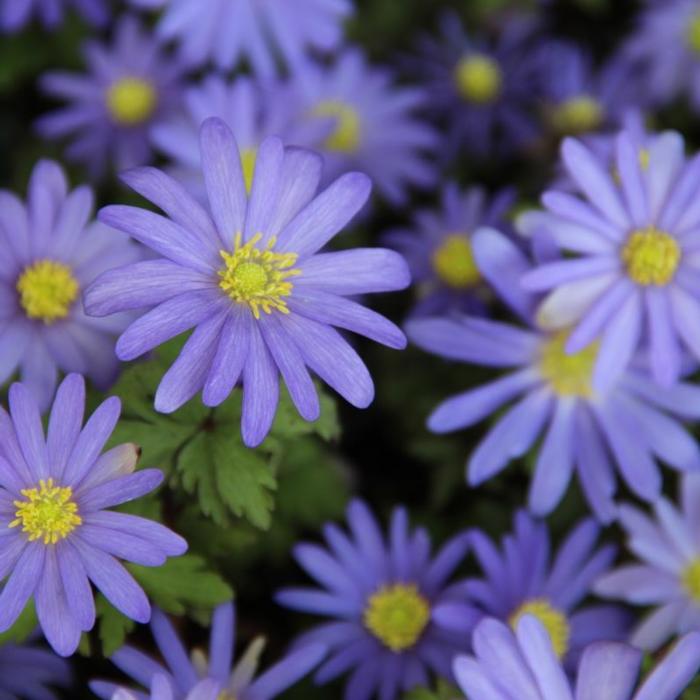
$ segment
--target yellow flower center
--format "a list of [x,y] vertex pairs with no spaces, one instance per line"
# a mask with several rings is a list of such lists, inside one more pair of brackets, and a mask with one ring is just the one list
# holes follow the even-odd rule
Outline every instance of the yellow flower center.
[[687,32],[686,37],[688,45],[693,52],[700,54],[700,11],[694,13],[687,26]]
[[231,692],[227,690],[223,690],[225,691],[220,692],[217,697],[217,700],[237,700],[235,695]]
[[421,636],[430,619],[430,608],[428,602],[418,591],[415,585],[397,584],[384,587],[369,598],[364,614],[364,624],[377,639],[394,652],[400,652],[414,646]]
[[240,154],[241,163],[243,175],[247,192],[250,194],[252,185],[257,157],[257,150],[253,148],[243,149]]
[[140,124],[148,120],[154,113],[157,103],[157,94],[153,85],[147,81],[140,78],[130,77],[125,77],[114,82],[108,89],[106,95],[106,105],[112,117],[119,125],[132,126]]
[[352,106],[339,101],[327,100],[318,104],[314,110],[314,115],[321,117],[335,117],[335,129],[327,138],[324,145],[327,150],[344,153],[355,153],[359,149],[361,138],[361,122],[359,114]]
[[578,134],[594,130],[600,126],[604,117],[604,112],[601,104],[593,97],[582,95],[564,101],[552,110],[551,119],[553,127],[561,134]]
[[644,286],[664,286],[671,282],[674,277],[681,258],[681,250],[676,240],[670,235],[653,227],[649,227],[632,232],[622,250],[621,257],[626,267],[629,277],[638,284]]
[[700,603],[700,558],[699,558],[692,561],[681,574],[681,581],[691,599],[696,603]]
[[226,265],[219,272],[219,286],[234,301],[247,304],[256,319],[260,318],[260,309],[269,314],[276,310],[286,314],[290,312],[283,297],[290,296],[293,287],[288,278],[301,274],[299,270],[293,268],[298,256],[294,253],[276,253],[272,249],[276,243],[275,236],[269,240],[265,249],[261,250],[256,247],[263,235],[259,233],[243,246],[241,233],[236,233],[233,253],[219,251]]
[[25,489],[20,492],[26,500],[13,501],[16,508],[15,519],[9,525],[10,529],[22,525],[22,531],[28,534],[30,542],[42,538],[45,544],[55,544],[66,537],[78,526],[82,524],[82,520],[77,511],[77,504],[71,500],[73,493],[71,487],[60,487],[55,485],[52,478],[41,480],[38,488]]
[[502,72],[497,62],[486,55],[478,54],[462,57],[455,67],[454,78],[459,94],[467,101],[479,104],[486,104],[495,101],[501,93],[503,78]]
[[463,289],[473,286],[478,283],[481,277],[475,261],[471,245],[467,234],[448,234],[433,254],[432,260],[433,268],[441,281],[447,285],[456,289]]
[[41,260],[23,269],[16,283],[20,304],[28,318],[40,320],[46,324],[50,324],[67,316],[71,306],[78,296],[79,286],[70,268],[65,264],[49,260]]
[[552,606],[548,600],[542,598],[530,600],[524,603],[511,615],[509,622],[512,628],[516,629],[518,623],[524,615],[532,615],[540,621],[548,633],[555,653],[560,658],[564,656],[568,650],[570,637],[570,626],[565,614]]
[[567,354],[565,348],[568,337],[568,332],[564,331],[555,334],[542,345],[540,359],[540,371],[543,378],[548,382],[555,393],[560,396],[571,396],[588,397],[592,396],[591,377],[599,347],[596,341],[577,353]]

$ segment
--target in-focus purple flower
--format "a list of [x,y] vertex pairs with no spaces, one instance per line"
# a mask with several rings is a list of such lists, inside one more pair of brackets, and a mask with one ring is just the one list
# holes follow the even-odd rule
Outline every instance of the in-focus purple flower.
[[66,150],[66,157],[84,164],[95,174],[103,174],[110,162],[119,170],[147,163],[152,159],[148,133],[150,125],[175,108],[179,102],[181,68],[132,17],[123,17],[116,26],[112,45],[106,45],[92,40],[85,45],[84,56],[90,73],[79,74],[60,71],[50,72],[41,77],[41,88],[48,95],[69,102],[67,106],[43,116],[37,123],[38,132],[46,139],[69,137],[73,140]]
[[548,633],[536,618],[526,615],[520,621],[515,632],[498,620],[486,618],[477,628],[474,635],[474,656],[459,656],[454,663],[454,671],[461,688],[470,700],[662,700],[676,700],[688,686],[700,666],[700,634],[692,633],[681,639],[638,686],[638,679],[643,653],[633,647],[619,642],[596,642],[587,647],[581,658],[574,687],[568,678],[552,647]]
[[529,509],[539,515],[548,514],[560,502],[575,469],[590,507],[601,521],[610,522],[615,516],[616,469],[636,496],[653,502],[661,492],[661,477],[657,458],[677,470],[700,470],[700,451],[695,440],[679,421],[700,418],[700,389],[684,382],[668,388],[658,387],[641,369],[629,368],[608,391],[596,390],[591,377],[601,349],[595,342],[570,355],[566,352],[569,330],[549,331],[538,328],[534,316],[537,298],[522,290],[520,279],[531,269],[530,263],[512,241],[492,229],[482,229],[473,237],[473,249],[480,271],[500,297],[530,325],[526,328],[481,318],[431,318],[410,320],[406,328],[409,338],[423,349],[446,358],[488,367],[510,368],[508,374],[481,387],[453,396],[438,406],[427,422],[432,432],[445,433],[471,426],[514,401],[489,431],[469,459],[467,467],[468,482],[475,487],[497,474],[512,460],[524,456],[542,433],[529,496]]
[[321,643],[330,647],[331,656],[316,673],[315,682],[325,684],[347,671],[352,671],[345,690],[345,700],[368,700],[376,695],[384,700],[393,700],[412,687],[429,685],[428,671],[446,678],[451,677],[450,664],[455,653],[468,647],[465,639],[437,627],[430,619],[433,608],[450,600],[464,600],[464,595],[448,581],[467,553],[468,539],[464,534],[453,538],[432,558],[429,535],[422,527],[410,532],[406,510],[399,508],[394,511],[388,537],[384,538],[379,525],[365,504],[356,500],[348,506],[349,535],[333,524],[326,524],[324,531],[328,549],[312,544],[299,544],[295,550],[295,559],[323,588],[291,588],[280,591],[276,597],[279,603],[292,609],[329,617],[334,621],[317,626],[298,640],[298,644]]
[[65,660],[44,648],[27,644],[19,645],[9,643],[0,646],[0,697],[4,700],[56,700],[59,696],[58,692],[54,692],[54,688],[68,688],[71,684],[71,674],[69,665]]
[[600,595],[624,601],[632,605],[655,606],[655,610],[637,628],[631,638],[632,643],[644,649],[655,650],[674,636],[693,630],[700,630],[700,474],[688,474],[683,477],[679,494],[680,510],[667,499],[662,497],[653,505],[656,522],[631,505],[620,505],[620,522],[626,533],[628,549],[639,559],[640,563],[626,564],[602,577],[594,588]]
[[134,471],[139,452],[135,444],[123,444],[100,454],[119,418],[120,400],[113,396],[102,403],[82,428],[86,386],[81,375],[71,374],[60,384],[52,409],[45,438],[38,405],[23,384],[12,384],[9,394],[10,413],[0,408],[0,529],[4,529],[0,544],[0,578],[8,577],[0,596],[0,632],[9,629],[33,595],[39,622],[50,645],[61,655],[70,655],[77,648],[82,631],[91,630],[96,619],[91,580],[117,610],[139,622],[147,622],[151,612],[145,593],[117,558],[148,566],[161,566],[168,556],[181,555],[188,547],[183,539],[155,521],[106,509],[138,498],[156,488],[164,478],[158,469]]
[[343,21],[350,16],[354,9],[352,0],[294,0],[293,4],[286,0],[206,0],[131,0],[132,5],[144,8],[165,8],[157,29],[159,36],[166,40],[179,40],[181,58],[190,65],[199,66],[211,60],[221,69],[230,69],[243,60],[249,61],[258,76],[269,77],[277,72],[276,56],[281,55],[293,68],[302,63],[309,49],[331,52],[341,44],[343,37]]
[[120,311],[153,307],[126,330],[117,342],[117,355],[123,360],[133,359],[194,327],[179,357],[160,382],[154,404],[160,412],[173,412],[201,390],[204,404],[215,407],[226,399],[239,381],[243,383],[242,432],[246,445],[257,446],[268,432],[276,412],[280,372],[302,418],[315,421],[319,414],[319,402],[309,368],[356,407],[367,407],[374,397],[373,382],[361,358],[332,326],[358,333],[396,349],[405,347],[405,336],[393,323],[345,296],[405,288],[411,280],[404,260],[396,252],[380,249],[364,249],[327,253],[317,253],[362,208],[370,193],[370,180],[361,173],[347,173],[317,195],[321,172],[321,157],[301,149],[285,149],[279,138],[269,138],[259,148],[251,191],[248,196],[237,145],[229,128],[220,119],[210,118],[201,127],[202,166],[210,205],[207,211],[177,182],[157,169],[138,169],[123,175],[126,183],[162,209],[168,217],[130,206],[111,206],[102,210],[99,218],[127,232],[159,254],[160,258],[111,270],[100,277],[85,294],[88,313],[101,316]]
[[537,80],[534,25],[528,20],[517,16],[504,24],[501,34],[494,40],[469,36],[457,15],[447,14],[442,18],[440,35],[436,38],[424,37],[419,46],[420,55],[406,64],[422,80],[428,93],[428,104],[447,121],[446,143],[484,157],[502,156],[531,144],[538,135],[536,111]]
[[90,222],[93,208],[93,192],[88,186],[81,186],[69,193],[66,177],[59,165],[51,161],[40,161],[34,168],[29,184],[26,205],[12,192],[0,191],[0,319],[0,382],[5,382],[18,370],[23,383],[33,392],[42,410],[47,408],[54,393],[59,371],[83,373],[105,390],[115,378],[118,367],[114,353],[115,336],[129,324],[127,315],[116,316],[107,321],[88,317],[84,314],[80,297],[84,288],[106,269],[138,260],[141,256],[136,246],[124,236],[96,222]]
[[[234,662],[235,609],[232,603],[218,606],[213,617],[208,658],[200,651],[195,650],[190,658],[168,618],[155,608],[151,624],[152,632],[167,668],[134,648],[126,645],[109,658],[115,665],[136,682],[146,687],[161,686],[171,694],[161,696],[173,700],[191,700],[209,696],[196,694],[213,692],[213,698],[234,698],[238,700],[271,700],[293,685],[319,664],[328,649],[322,644],[311,644],[294,650],[256,678],[260,657],[266,644],[263,638],[256,638],[238,661]],[[94,693],[105,700],[110,700],[119,689],[116,684],[95,680],[90,685]],[[160,700],[158,694],[150,696],[155,700]]]
[[39,19],[46,28],[53,29],[62,23],[67,9],[74,9],[91,24],[99,26],[103,25],[108,21],[110,14],[106,0],[0,0],[0,29],[4,32],[17,32],[29,23],[35,17]]
[[472,253],[471,238],[478,228],[488,226],[503,230],[508,229],[506,217],[515,200],[513,190],[502,190],[491,197],[482,188],[474,187],[461,191],[456,183],[450,183],[443,188],[440,210],[423,210],[416,213],[411,229],[399,229],[388,232],[384,239],[388,245],[402,253],[409,264],[413,282],[418,288],[419,302],[412,312],[417,316],[446,313],[455,310],[482,314],[487,288],[483,282]]
[[356,169],[369,175],[382,195],[394,204],[404,203],[408,186],[431,187],[437,179],[436,168],[427,160],[440,144],[438,133],[416,115],[416,111],[427,104],[427,93],[421,88],[398,87],[390,70],[371,66],[359,49],[348,49],[339,55],[331,66],[309,63],[293,78],[303,100],[308,118],[326,126],[332,119],[330,133],[320,146],[325,160],[325,177],[332,179],[347,171]]
[[550,561],[551,543],[546,523],[534,521],[524,510],[516,513],[514,532],[504,537],[500,551],[484,532],[477,530],[470,532],[472,547],[485,577],[469,579],[462,585],[470,603],[446,603],[435,608],[432,619],[440,626],[454,632],[471,635],[475,620],[475,606],[478,616],[495,617],[515,628],[523,615],[533,615],[542,623],[550,636],[555,653],[570,669],[576,666],[583,648],[593,641],[614,641],[626,639],[630,620],[621,608],[608,605],[581,606],[582,601],[590,595],[593,583],[602,573],[607,571],[615,558],[616,548],[610,545],[594,549],[600,529],[591,519],[583,520],[564,540],[554,560]]
[[553,329],[575,326],[566,341],[566,352],[573,355],[596,341],[600,346],[593,374],[593,387],[602,390],[611,386],[643,343],[648,353],[651,372],[656,382],[668,387],[682,374],[683,346],[700,359],[700,326],[690,320],[700,315],[700,197],[700,155],[685,162],[683,137],[673,132],[663,133],[646,149],[639,150],[630,134],[622,132],[616,140],[615,173],[578,140],[566,139],[561,150],[567,172],[577,185],[579,196],[552,190],[542,196],[545,211],[526,212],[519,218],[517,225],[524,234],[544,231],[574,257],[538,266],[522,279],[526,289],[549,293],[537,318],[544,327]]

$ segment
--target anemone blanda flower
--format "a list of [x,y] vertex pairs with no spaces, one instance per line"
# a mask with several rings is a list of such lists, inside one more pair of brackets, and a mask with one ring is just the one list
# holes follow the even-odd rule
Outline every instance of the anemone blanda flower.
[[610,545],[594,549],[600,529],[591,519],[583,520],[564,540],[554,560],[550,561],[551,543],[546,523],[534,521],[525,511],[519,511],[514,518],[514,532],[504,537],[500,551],[484,532],[476,529],[470,533],[472,548],[485,578],[471,578],[463,583],[468,603],[447,603],[436,607],[432,618],[438,625],[455,632],[471,634],[475,620],[475,610],[481,616],[495,617],[515,627],[524,614],[533,615],[543,624],[550,636],[555,653],[572,669],[576,664],[584,647],[596,640],[614,641],[626,639],[629,619],[622,609],[608,605],[581,606],[582,601],[590,595],[593,583],[601,574],[607,571],[614,560],[616,549]]
[[662,385],[671,385],[680,377],[684,347],[700,359],[700,326],[689,321],[700,314],[700,243],[700,155],[685,162],[683,138],[673,131],[661,135],[645,150],[639,151],[629,133],[621,132],[616,141],[615,173],[578,140],[566,139],[561,150],[567,172],[576,184],[580,197],[552,190],[543,194],[544,211],[526,212],[516,224],[524,234],[545,230],[562,248],[576,256],[539,266],[522,279],[528,290],[549,292],[538,318],[541,324],[551,329],[575,326],[566,343],[566,353],[577,353],[594,341],[601,343],[593,374],[593,385],[601,390],[612,385],[644,341],[653,378]]
[[413,312],[417,316],[443,313],[455,310],[481,313],[484,309],[486,287],[475,263],[470,240],[479,227],[488,226],[507,231],[506,216],[514,203],[515,196],[512,190],[502,190],[490,196],[482,188],[474,187],[461,191],[456,183],[448,183],[443,189],[440,210],[421,210],[415,215],[411,228],[392,230],[385,235],[384,242],[404,255],[410,267],[413,283],[418,287],[419,301]]
[[407,62],[407,67],[424,82],[430,106],[447,120],[446,142],[482,156],[504,155],[527,146],[535,140],[539,131],[536,118],[535,99],[537,80],[534,26],[530,21],[517,16],[504,24],[500,35],[491,41],[485,37],[469,36],[456,15],[445,14],[441,21],[441,32],[437,38],[424,37],[419,46],[419,55]]
[[332,179],[349,170],[357,169],[368,174],[381,194],[393,204],[404,203],[408,186],[425,187],[433,185],[437,178],[436,168],[427,159],[437,148],[440,142],[438,134],[415,113],[427,104],[427,94],[422,88],[397,86],[390,70],[371,66],[359,49],[346,49],[329,66],[310,62],[294,76],[295,85],[301,95],[308,119],[318,120],[323,127],[332,119],[332,129],[320,147],[324,156],[326,179]]
[[[201,651],[193,652],[191,661],[167,616],[155,609],[151,623],[152,632],[167,668],[134,648],[125,646],[109,657],[113,663],[136,682],[149,687],[158,682],[172,694],[162,697],[175,700],[191,700],[199,697],[196,692],[215,690],[213,698],[235,698],[239,700],[271,700],[293,685],[318,665],[327,651],[323,644],[310,644],[293,651],[256,678],[259,662],[265,643],[262,637],[254,640],[239,660],[234,665],[235,609],[232,603],[226,603],[216,609],[213,616],[208,661]],[[99,681],[91,682],[91,689],[101,698],[109,700],[119,688],[116,684]]]
[[147,596],[117,558],[148,566],[161,566],[168,556],[182,555],[187,546],[183,539],[160,524],[137,516],[106,510],[151,492],[162,480],[162,473],[154,468],[134,472],[139,450],[134,444],[124,444],[100,454],[120,415],[120,400],[113,396],[102,403],[82,428],[86,386],[81,375],[71,374],[60,385],[53,405],[45,438],[38,405],[23,384],[12,384],[9,394],[9,413],[0,408],[0,531],[1,578],[8,577],[0,595],[0,631],[8,630],[33,595],[41,629],[56,653],[67,656],[76,650],[82,631],[91,630],[96,619],[91,580],[117,610],[140,623],[151,618]]
[[135,358],[195,326],[181,353],[158,387],[154,406],[161,412],[172,412],[201,390],[204,404],[214,406],[225,400],[240,379],[243,384],[242,434],[246,445],[255,446],[265,438],[276,412],[280,373],[301,416],[314,421],[319,415],[319,400],[307,367],[356,407],[365,407],[373,400],[373,382],[361,358],[332,326],[355,332],[394,348],[405,347],[405,336],[392,322],[344,296],[404,288],[410,283],[406,263],[396,252],[380,249],[363,249],[329,253],[317,253],[361,208],[370,194],[370,180],[361,173],[347,173],[317,195],[321,171],[321,157],[300,149],[285,149],[278,138],[269,138],[259,148],[251,191],[248,197],[236,142],[229,128],[219,118],[206,119],[201,130],[201,159],[209,203],[208,210],[194,200],[179,183],[156,169],[138,169],[124,175],[126,183],[164,210],[166,217],[135,207],[111,206],[102,210],[99,218],[125,231],[161,255],[159,259],[118,268],[102,275],[85,294],[87,312],[102,316],[129,309],[154,307],[131,325],[117,341],[117,355],[124,360]]
[[457,651],[467,648],[466,640],[435,626],[430,619],[434,607],[451,600],[464,600],[463,594],[448,582],[468,550],[468,538],[463,535],[455,536],[432,558],[429,535],[422,527],[410,532],[406,510],[398,508],[393,512],[388,538],[384,537],[377,522],[365,504],[356,500],[348,506],[349,535],[333,524],[327,524],[324,531],[328,549],[313,544],[301,544],[294,550],[297,561],[323,588],[287,588],[277,593],[277,601],[284,606],[297,610],[329,617],[334,621],[317,626],[299,639],[299,644],[322,643],[331,649],[330,657],[316,673],[315,680],[320,685],[325,683],[352,669],[345,691],[345,700],[368,700],[376,694],[384,700],[393,700],[417,685],[428,685],[428,672],[432,671],[445,678],[450,678],[450,662]]
[[15,32],[23,28],[33,17],[37,17],[46,28],[55,28],[63,22],[66,9],[70,8],[77,11],[87,20],[95,25],[104,25],[110,17],[106,0],[0,0],[0,30],[7,32]]
[[114,343],[117,334],[127,326],[128,318],[123,314],[107,321],[88,317],[84,314],[80,297],[82,290],[102,272],[112,266],[137,261],[141,256],[135,245],[124,236],[96,222],[90,222],[93,208],[93,192],[88,186],[81,186],[69,193],[66,177],[59,165],[51,161],[40,161],[35,167],[30,178],[26,205],[12,192],[0,191],[0,313],[2,320],[0,335],[0,382],[5,382],[17,369],[23,382],[34,393],[42,410],[47,409],[55,389],[59,371],[85,373],[100,389],[106,389],[116,376],[118,365],[114,356]]
[[37,123],[37,128],[42,137],[49,139],[68,137],[73,140],[65,151],[69,159],[85,164],[95,174],[102,174],[110,162],[119,170],[150,162],[149,126],[179,105],[181,66],[163,51],[153,37],[146,33],[134,18],[125,16],[116,24],[112,45],[91,41],[84,46],[84,56],[89,72],[82,74],[55,71],[44,74],[40,82],[42,90],[48,95],[66,101],[68,105],[41,117]]
[[207,0],[206,4],[198,0],[131,0],[132,5],[147,8],[163,7],[164,11],[157,30],[162,39],[179,41],[181,58],[189,64],[199,66],[211,60],[221,69],[230,69],[244,59],[250,63],[257,75],[269,77],[277,72],[276,56],[280,53],[293,68],[302,63],[309,48],[329,53],[341,44],[343,36],[342,22],[353,13],[353,0],[296,0],[292,5],[286,0]]
[[529,496],[529,509],[539,515],[550,513],[566,491],[574,469],[590,506],[598,518],[607,523],[615,517],[616,469],[636,496],[654,502],[661,491],[661,477],[657,458],[677,470],[700,470],[700,449],[680,420],[700,418],[700,389],[685,382],[666,389],[654,384],[642,369],[628,369],[615,386],[604,392],[595,388],[591,379],[599,350],[596,342],[571,355],[565,352],[569,330],[549,331],[538,327],[533,316],[537,298],[522,290],[519,280],[531,268],[528,259],[507,237],[493,230],[483,229],[473,237],[473,249],[480,271],[500,297],[529,323],[526,328],[475,317],[414,319],[407,324],[407,336],[421,348],[447,358],[488,367],[509,368],[508,374],[481,387],[453,396],[438,406],[428,420],[430,431],[444,433],[471,426],[505,405],[515,402],[489,431],[468,460],[467,475],[469,484],[476,487],[502,470],[510,460],[524,456],[542,434]]
[[[108,696],[111,700],[176,700],[176,697],[166,677],[159,675],[155,677],[150,685],[150,692],[148,696],[143,693],[134,694],[136,693],[119,687],[112,695]],[[221,700],[217,684],[212,681],[206,680],[199,683],[185,696],[183,696],[183,700]]]
[[536,618],[526,615],[520,621],[515,632],[498,620],[486,618],[477,628],[474,635],[474,656],[461,656],[454,661],[454,672],[462,689],[470,700],[597,700],[676,700],[692,680],[700,665],[700,634],[692,633],[681,639],[638,686],[638,679],[643,653],[629,645],[617,642],[596,642],[587,647],[581,658],[574,687],[568,678],[553,649],[547,632]]
[[71,684],[70,668],[65,660],[44,648],[28,644],[18,645],[9,643],[0,646],[0,697],[4,700],[56,700],[59,696],[52,688],[68,688]]

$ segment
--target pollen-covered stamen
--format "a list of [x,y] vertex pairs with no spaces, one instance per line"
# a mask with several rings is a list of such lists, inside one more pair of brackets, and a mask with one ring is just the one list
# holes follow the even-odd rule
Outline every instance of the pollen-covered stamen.
[[53,479],[41,480],[36,488],[22,490],[21,494],[26,500],[13,501],[16,508],[15,518],[9,525],[10,529],[22,525],[22,531],[28,535],[29,541],[43,539],[44,544],[55,544],[66,537],[78,526],[82,524],[82,520],[78,513],[78,505],[72,500],[73,492],[70,487],[55,486]]
[[665,286],[673,280],[681,259],[681,249],[674,237],[652,226],[646,228],[633,231],[621,251],[621,258],[626,267],[629,277],[638,284],[644,286]]
[[364,624],[371,633],[392,651],[399,652],[412,647],[417,643],[429,622],[430,614],[429,603],[420,593],[414,584],[396,584],[395,585],[383,587],[369,598],[363,615]]
[[157,105],[157,91],[151,83],[141,78],[133,77],[124,77],[111,84],[106,93],[105,100],[108,111],[115,122],[124,126],[134,126],[147,121],[153,114]]
[[355,153],[359,149],[361,138],[361,121],[358,112],[350,105],[339,101],[327,100],[318,104],[312,112],[317,117],[335,118],[335,128],[327,138],[324,145],[327,150],[345,153]]
[[480,281],[481,276],[475,261],[471,245],[467,234],[455,233],[446,236],[433,254],[432,261],[433,268],[441,281],[450,287],[457,289],[465,289],[475,285]]
[[592,97],[584,95],[580,95],[569,99],[554,107],[551,113],[551,122],[556,131],[563,134],[579,134],[594,130],[602,124],[604,117],[604,110],[599,101]]
[[543,378],[557,395],[564,396],[590,397],[593,393],[591,379],[599,347],[596,341],[577,353],[567,354],[566,345],[568,338],[568,331],[563,331],[550,337],[541,347],[539,369]]
[[25,268],[20,275],[16,284],[16,288],[19,294],[19,302],[27,317],[49,324],[66,317],[78,295],[79,287],[70,267],[62,263],[50,260],[40,260]]
[[260,310],[268,314],[275,310],[287,314],[289,310],[284,299],[291,294],[294,285],[288,280],[302,272],[293,268],[298,256],[294,253],[278,253],[273,250],[277,240],[273,236],[268,242],[266,248],[261,250],[255,246],[262,239],[262,234],[258,233],[243,246],[241,232],[236,234],[233,253],[219,251],[226,266],[219,271],[219,287],[234,301],[247,304],[256,319],[260,318]]
[[531,615],[538,619],[548,632],[554,651],[559,658],[563,657],[568,650],[571,630],[566,615],[551,604],[547,599],[537,598],[527,601],[522,605],[511,615],[509,622],[512,628],[516,629],[519,621],[525,615]]
[[685,568],[681,574],[681,582],[684,588],[692,600],[697,603],[700,603],[700,557],[694,560]]
[[700,54],[700,11],[696,11],[691,18],[687,25],[686,34],[687,44],[693,52]]
[[503,74],[497,62],[488,56],[481,54],[473,54],[462,57],[454,69],[454,78],[459,94],[467,101],[479,104],[487,104],[496,100],[501,93],[503,80]]

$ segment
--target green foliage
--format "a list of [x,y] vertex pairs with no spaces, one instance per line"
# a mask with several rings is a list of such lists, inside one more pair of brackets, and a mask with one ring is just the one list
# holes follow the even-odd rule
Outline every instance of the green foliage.
[[133,630],[135,623],[111,606],[111,605],[102,594],[98,594],[96,598],[96,612],[99,620],[98,633],[103,655],[109,657],[125,643],[127,635]]
[[406,694],[404,700],[457,700],[465,697],[461,692],[453,686],[442,680],[439,680],[436,688],[432,690],[425,688],[418,688],[413,690]]
[[18,644],[24,642],[32,633],[36,628],[38,623],[34,605],[30,600],[14,624],[6,631],[0,634],[0,646],[7,643],[13,643]]

